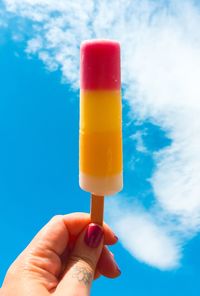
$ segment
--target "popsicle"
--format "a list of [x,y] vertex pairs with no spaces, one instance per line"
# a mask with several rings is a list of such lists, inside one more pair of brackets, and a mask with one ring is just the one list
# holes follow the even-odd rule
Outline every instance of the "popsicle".
[[122,117],[121,94],[120,61],[120,46],[118,42],[109,40],[88,40],[81,43],[80,56],[80,118],[79,141],[79,184],[82,189],[92,194],[91,211],[91,218],[92,222],[102,224],[103,218],[104,195],[112,195],[120,191],[123,186],[122,157]]

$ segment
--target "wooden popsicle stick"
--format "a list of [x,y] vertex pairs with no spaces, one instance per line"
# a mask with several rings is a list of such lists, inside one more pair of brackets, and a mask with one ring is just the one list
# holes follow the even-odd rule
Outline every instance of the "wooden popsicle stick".
[[92,194],[91,195],[91,207],[90,212],[91,222],[102,226],[103,225],[104,207],[104,196],[100,196]]

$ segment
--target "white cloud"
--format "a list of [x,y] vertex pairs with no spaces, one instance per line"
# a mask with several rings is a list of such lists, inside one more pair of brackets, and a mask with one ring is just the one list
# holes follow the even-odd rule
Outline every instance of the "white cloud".
[[137,151],[145,153],[146,151],[147,153],[147,148],[144,144],[143,139],[143,135],[146,133],[143,131],[139,131],[135,132],[132,136],[131,134],[130,138],[135,141]]
[[1,38],[2,28],[5,28],[7,25],[7,15],[6,17],[4,7],[0,2],[0,31],[1,29],[0,34],[0,36]]
[[156,218],[151,213],[147,213],[142,207],[135,204],[131,206],[131,211],[129,204],[123,205],[127,197],[123,196],[118,198],[116,203],[115,198],[107,201],[107,209],[112,208],[112,212],[108,210],[107,216],[113,221],[112,225],[120,237],[123,245],[131,254],[141,261],[152,266],[155,266],[162,270],[166,270],[179,267],[180,262],[181,250],[180,242],[177,238],[172,236],[167,226],[161,228],[158,222],[157,224]]
[[[122,76],[127,98],[132,111],[132,117],[141,120],[149,120],[161,127],[172,141],[170,146],[152,154],[156,165],[155,170],[150,180],[155,198],[154,204],[148,211],[132,204],[119,213],[117,223],[111,218],[120,236],[125,247],[138,259],[161,269],[167,269],[177,266],[181,257],[183,243],[200,230],[200,136],[200,85],[199,81],[200,73],[200,34],[198,29],[200,22],[200,9],[191,1],[162,1],[146,1],[104,0],[100,1],[30,0],[3,0],[8,12],[18,19],[29,20],[32,24],[26,50],[30,54],[37,54],[50,70],[61,69],[63,76],[63,80],[71,83],[74,87],[78,87],[79,45],[82,40],[92,38],[109,38],[118,39],[122,46]],[[140,152],[146,153],[141,134],[138,134],[136,139]],[[148,249],[144,244],[148,241]],[[125,228],[125,235],[121,230]],[[120,198],[120,208],[122,203]]]
[[42,47],[42,41],[40,37],[36,37],[38,38],[33,38],[27,42],[27,47],[26,52],[32,54],[37,53]]

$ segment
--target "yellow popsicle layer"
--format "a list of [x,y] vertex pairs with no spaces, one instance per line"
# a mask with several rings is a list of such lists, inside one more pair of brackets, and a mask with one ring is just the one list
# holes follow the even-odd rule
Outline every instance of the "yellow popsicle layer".
[[79,150],[80,151],[79,164],[80,172],[95,177],[104,177],[113,176],[122,172],[122,141],[121,118],[121,91],[86,91],[81,91],[80,102],[80,137],[79,141],[80,145]]
[[121,126],[122,122],[121,113],[122,109],[121,102],[121,91],[115,90],[100,90],[96,91],[86,90],[82,90],[80,94],[80,127],[81,131],[88,132],[104,132],[116,130],[121,130]]

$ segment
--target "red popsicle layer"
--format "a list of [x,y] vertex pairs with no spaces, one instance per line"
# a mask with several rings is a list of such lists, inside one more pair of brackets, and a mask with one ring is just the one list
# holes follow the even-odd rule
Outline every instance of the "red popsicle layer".
[[120,75],[120,46],[118,42],[107,40],[96,40],[94,41],[84,41],[81,46],[81,57],[80,88],[83,90],[96,90],[100,89],[109,90],[120,90],[121,86]]

